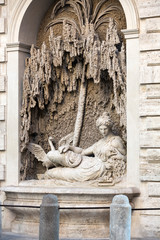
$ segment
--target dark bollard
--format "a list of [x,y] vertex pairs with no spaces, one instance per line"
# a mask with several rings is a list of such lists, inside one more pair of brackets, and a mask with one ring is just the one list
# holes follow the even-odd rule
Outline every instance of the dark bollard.
[[129,201],[127,197],[123,195],[117,195],[113,198],[112,203],[110,209],[110,240],[130,240],[131,226],[131,207],[129,203]]
[[39,236],[39,240],[59,240],[59,211],[58,200],[56,196],[54,195],[48,194],[43,197],[42,203],[40,207],[40,217]]

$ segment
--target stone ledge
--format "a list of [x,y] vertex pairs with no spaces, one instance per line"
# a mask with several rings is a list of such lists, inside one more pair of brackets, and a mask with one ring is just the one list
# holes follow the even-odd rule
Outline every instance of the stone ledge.
[[3,190],[6,192],[26,192],[31,193],[29,192],[36,193],[50,193],[54,192],[59,194],[62,193],[80,194],[84,193],[83,194],[87,193],[88,194],[93,194],[96,190],[96,194],[115,194],[131,194],[136,195],[140,193],[138,188],[134,187],[106,187],[98,187],[100,188],[92,187],[77,187],[57,186],[49,187],[45,186],[48,185],[53,184],[52,180],[29,180],[27,181],[21,181],[19,184],[19,186],[9,186],[1,188]]
[[[99,206],[110,206],[112,199],[115,195],[122,194],[128,196],[130,201],[135,197],[136,197],[140,194],[139,189],[135,187],[121,188],[103,188],[105,187],[97,188],[91,187],[86,188],[78,187],[50,187],[34,186],[34,182],[40,182],[41,184],[45,184],[46,180],[36,181],[33,180],[20,183],[24,186],[20,186],[14,187],[15,186],[1,188],[6,194],[6,199],[5,204],[12,204],[29,205],[40,205],[43,197],[46,194],[53,194],[57,196],[59,201],[59,205],[62,207],[71,207],[76,205],[76,207],[81,206],[85,207],[90,206],[90,207]],[[52,179],[49,184],[52,185]],[[31,186],[27,186],[28,183]]]

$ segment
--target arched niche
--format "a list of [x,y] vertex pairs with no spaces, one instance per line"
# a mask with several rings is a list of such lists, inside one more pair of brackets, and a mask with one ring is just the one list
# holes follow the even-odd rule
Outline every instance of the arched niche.
[[[19,181],[20,163],[19,136],[19,126],[21,98],[21,93],[24,69],[25,67],[25,59],[29,54],[30,45],[36,43],[36,39],[40,24],[43,17],[47,10],[53,2],[53,0],[28,0],[24,2],[18,1],[14,6],[13,13],[9,21],[9,33],[7,49],[8,55],[8,84],[7,129],[7,167],[6,172],[7,180],[7,184],[18,185]],[[138,20],[138,16],[134,0],[119,0],[124,10],[127,24],[127,29],[123,31],[127,40],[127,144],[128,148],[127,161],[127,170],[128,184],[137,184],[138,180],[139,140],[138,122],[139,117],[138,112],[138,90],[139,86],[138,82],[139,70],[139,57]]]

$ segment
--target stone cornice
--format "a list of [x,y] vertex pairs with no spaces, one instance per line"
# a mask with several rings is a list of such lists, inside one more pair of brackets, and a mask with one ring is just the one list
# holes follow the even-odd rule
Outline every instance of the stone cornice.
[[30,53],[30,50],[31,46],[23,43],[18,42],[16,43],[11,43],[7,44],[7,52],[20,51],[21,52]]
[[126,39],[131,39],[140,37],[139,36],[139,29],[123,29],[125,30],[121,30],[124,35]]

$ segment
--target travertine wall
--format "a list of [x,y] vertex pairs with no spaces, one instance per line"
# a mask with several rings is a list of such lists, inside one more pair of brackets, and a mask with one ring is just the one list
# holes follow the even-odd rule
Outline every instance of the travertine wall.
[[[135,158],[135,165],[140,167],[137,171],[138,181],[138,186],[140,189],[141,193],[140,197],[135,200],[135,207],[160,207],[160,128],[160,0],[133,0],[139,16],[139,38],[140,42],[139,57],[140,61],[139,68],[139,79],[135,78],[135,80],[139,87],[139,96],[135,95],[135,98],[139,98],[139,118],[137,125],[137,129],[139,129],[139,137],[140,145],[138,151],[139,159]],[[1,185],[5,186],[7,168],[5,167],[7,163],[6,155],[7,151],[6,140],[6,124],[7,118],[6,113],[7,105],[6,107],[7,78],[8,73],[7,70],[7,61],[6,46],[8,42],[7,35],[8,23],[13,13],[14,5],[21,2],[20,0],[0,0],[0,175]],[[160,237],[159,229],[160,213],[153,211],[141,211],[133,214],[133,235],[142,236]],[[14,12],[17,14],[24,14],[20,12]],[[134,76],[135,72],[130,73]],[[133,66],[135,61],[133,57]],[[134,96],[134,89],[132,89],[133,93]]]
[[[139,112],[140,118],[140,159],[139,157],[140,165],[140,178],[142,191],[143,193],[142,198],[141,207],[160,207],[160,182],[160,159],[160,1],[155,0],[145,1],[140,0],[139,3],[140,29],[140,77],[139,81],[140,87],[140,104]],[[157,211],[142,211],[141,214],[141,221],[143,225],[143,234],[147,234],[149,236],[160,236],[158,232],[159,230],[160,213]]]
[[5,180],[5,176],[6,156],[6,109],[6,85],[7,79],[6,74],[7,76],[7,69],[6,71],[7,63],[6,65],[7,59],[6,53],[7,33],[7,5],[5,4],[5,0],[0,0],[0,179],[1,181]]

